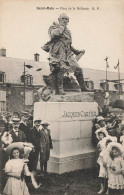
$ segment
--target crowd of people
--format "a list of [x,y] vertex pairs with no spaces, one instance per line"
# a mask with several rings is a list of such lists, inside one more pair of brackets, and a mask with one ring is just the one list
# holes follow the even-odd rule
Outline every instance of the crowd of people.
[[98,194],[102,194],[104,193],[113,195],[113,194],[117,195],[118,194],[124,194],[124,129],[123,118],[121,114],[108,113],[106,119],[102,116],[98,116],[93,120],[92,137],[92,141],[93,145],[96,149],[96,156],[97,156],[96,160],[96,164],[99,170],[100,186],[101,186],[99,191]]
[[[22,112],[20,116],[17,112],[10,114],[8,113],[3,117],[4,127],[3,131],[1,131],[0,140],[0,157],[1,155],[0,167],[1,175],[0,173],[1,187],[1,193],[8,195],[29,195],[28,185],[26,182],[26,178],[27,176],[31,178],[32,185],[36,188],[40,186],[35,179],[37,175],[37,169],[38,161],[40,162],[40,166],[41,172],[40,176],[44,178],[47,174],[47,163],[49,159],[50,155],[50,151],[53,147],[50,131],[48,127],[50,124],[46,121],[42,121],[39,117],[33,120],[33,116],[26,112]],[[123,118],[121,114],[115,115],[114,113],[110,113],[105,117],[101,116],[97,116],[93,121],[92,136],[92,143],[96,150],[96,160],[97,168],[99,168],[100,188],[98,194],[106,193],[107,194],[124,194],[124,184],[124,127]]]
[[36,118],[33,122],[33,116],[26,112],[22,112],[20,116],[17,112],[11,114],[9,113],[3,116],[3,120],[4,128],[0,136],[0,154],[1,158],[0,165],[0,169],[1,193],[8,195],[28,195],[29,191],[26,182],[26,176],[30,176],[33,186],[37,189],[40,185],[38,185],[35,179],[37,175],[36,169],[37,171],[38,160],[40,160],[41,176],[44,177],[47,175],[47,162],[50,156],[50,151],[53,147],[52,142],[50,131],[47,126],[51,125],[46,121],[42,121],[40,118]]

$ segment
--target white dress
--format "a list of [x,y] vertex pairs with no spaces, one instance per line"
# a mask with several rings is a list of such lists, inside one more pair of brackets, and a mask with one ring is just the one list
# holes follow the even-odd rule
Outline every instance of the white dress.
[[121,141],[123,148],[124,146],[124,136],[123,134],[120,138],[120,143]]
[[[29,192],[24,179],[23,178],[23,182],[21,179],[18,179],[14,177],[8,177],[8,179],[6,185],[4,189],[3,194],[8,195],[29,195]],[[22,159],[12,159],[8,161],[5,166],[5,170],[6,174],[8,172],[15,173],[13,172],[20,173],[20,176],[24,167],[25,176],[26,175],[30,174],[29,173],[28,168],[26,164],[24,166],[24,160]]]
[[116,157],[113,161],[112,159],[107,163],[108,169],[108,187],[112,189],[124,189],[124,175],[121,174],[123,173],[118,173],[123,170],[124,170],[124,161],[122,157]]
[[99,155],[99,157],[97,161],[97,162],[100,166],[99,175],[99,177],[106,178],[108,178],[108,174],[107,167],[104,166],[104,162],[106,164],[108,159],[107,148],[104,147],[104,148]]
[[101,152],[103,150],[105,146],[104,139],[103,139],[99,141],[97,145],[97,147]]

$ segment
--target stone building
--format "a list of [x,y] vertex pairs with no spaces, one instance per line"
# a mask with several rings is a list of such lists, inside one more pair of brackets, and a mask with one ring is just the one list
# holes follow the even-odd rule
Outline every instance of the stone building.
[[[33,105],[35,101],[38,101],[37,90],[43,86],[44,84],[42,77],[43,71],[44,73],[46,63],[43,63],[39,62],[39,54],[34,54],[34,60],[29,60],[21,59],[6,57],[5,53],[4,51],[4,55],[1,54],[3,54],[0,50],[0,101],[0,112],[6,112],[4,111],[11,112],[20,112],[25,109],[30,111],[33,110]],[[25,85],[24,82],[24,62],[25,64]],[[44,71],[42,69],[42,67],[44,67]]]
[[[28,110],[33,110],[33,106],[34,102],[38,101],[37,90],[44,85],[43,75],[48,75],[50,72],[48,63],[39,61],[39,54],[34,54],[34,60],[29,60],[6,57],[6,49],[0,49],[0,112],[8,111],[11,112],[15,111],[20,112],[25,109]],[[119,97],[118,88],[118,84],[112,82],[106,83],[105,79],[106,75],[105,71],[86,68],[83,68],[84,75],[86,84],[89,88],[91,88],[95,90],[94,96],[96,101],[102,109],[104,104],[109,104],[109,102],[113,101]],[[71,90],[78,91],[79,87],[72,75],[67,75],[64,79],[64,89],[67,91]],[[115,80],[119,78],[117,72],[108,72],[108,76],[109,80]],[[123,84],[120,85],[121,97],[124,100],[124,86]],[[24,83],[24,62],[25,64],[25,86]],[[124,80],[124,73],[121,73],[120,78]]]

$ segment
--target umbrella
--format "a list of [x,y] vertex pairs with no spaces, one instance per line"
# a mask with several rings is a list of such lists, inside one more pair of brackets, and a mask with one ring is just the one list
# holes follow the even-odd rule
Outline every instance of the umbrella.
[[111,107],[116,108],[124,109],[124,100],[118,99],[114,101],[109,104]]

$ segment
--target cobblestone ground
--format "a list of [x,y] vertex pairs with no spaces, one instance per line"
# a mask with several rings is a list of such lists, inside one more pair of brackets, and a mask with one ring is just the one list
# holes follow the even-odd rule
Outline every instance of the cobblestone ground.
[[54,195],[96,195],[99,189],[99,180],[97,176],[98,175],[98,171],[96,169],[92,169],[90,170],[81,170],[68,173],[65,173],[60,175],[51,173],[52,174],[48,174],[45,178],[39,176],[38,178],[37,176],[37,182],[40,183],[41,181],[42,185],[38,190],[37,188],[37,190],[33,188],[30,182],[31,181],[28,181],[30,193],[32,195],[49,195],[47,194]]

